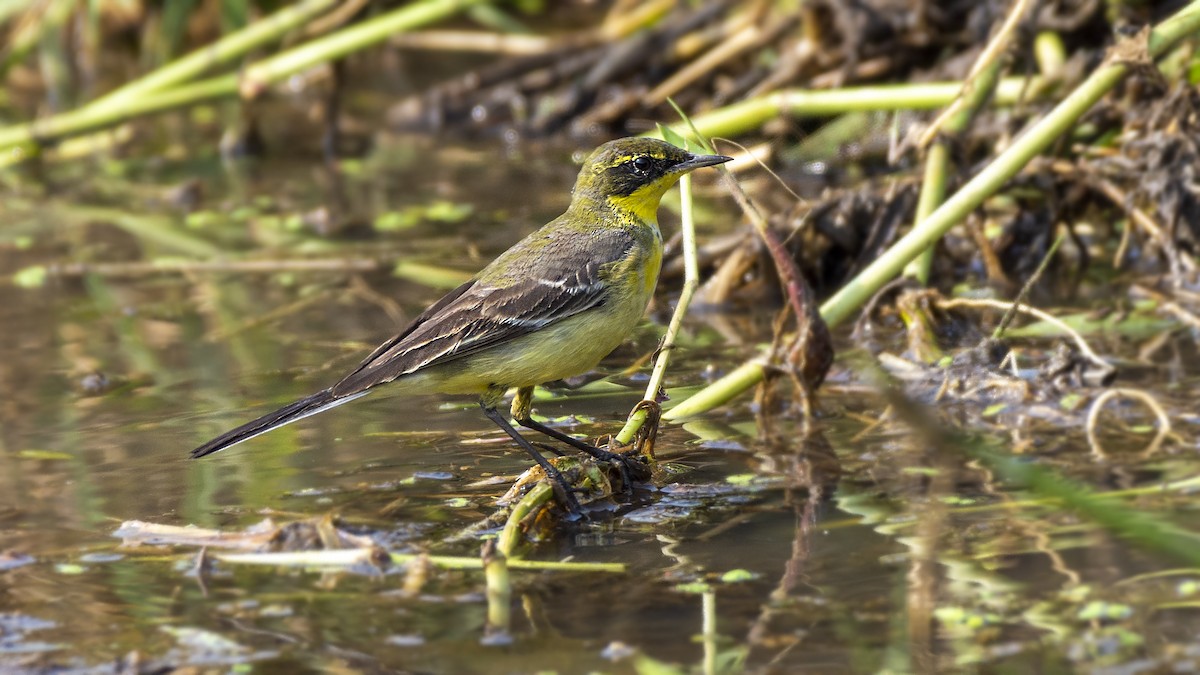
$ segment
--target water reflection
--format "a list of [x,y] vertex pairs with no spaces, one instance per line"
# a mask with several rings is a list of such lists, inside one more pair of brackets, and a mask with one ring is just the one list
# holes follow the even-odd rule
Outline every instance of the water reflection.
[[[1046,504],[1026,503],[979,465],[922,447],[902,427],[878,423],[880,403],[838,380],[821,393],[825,416],[812,426],[743,401],[723,413],[663,430],[658,453],[677,474],[610,521],[543,543],[535,556],[625,563],[625,576],[512,572],[510,647],[481,645],[488,608],[481,574],[434,569],[417,593],[405,592],[403,571],[384,576],[267,570],[217,564],[202,585],[192,573],[196,551],[120,547],[110,535],[125,519],[240,530],[269,516],[280,521],[335,512],[391,548],[476,556],[480,542],[450,538],[489,513],[502,485],[528,462],[473,411],[473,401],[437,397],[400,401],[383,395],[291,426],[202,463],[185,460],[187,450],[234,422],[324,386],[440,290],[388,274],[388,264],[377,270],[57,277],[41,289],[0,288],[0,562],[0,668],[258,664],[282,670],[336,668],[429,670],[443,672],[629,670],[642,657],[714,673],[746,662],[751,669],[853,671],[949,669],[974,664],[1043,664],[1043,639],[1057,646],[1049,664],[1102,664],[1107,655],[1133,653],[1134,637],[1180,644],[1191,638],[1170,620],[1197,592],[1192,576],[1137,578],[1163,565]],[[177,234],[195,230],[234,249],[267,243],[330,260],[406,258],[442,269],[470,271],[563,206],[534,200],[513,185],[544,184],[546,194],[566,194],[574,167],[516,158],[498,173],[465,148],[446,166],[427,166],[411,148],[359,177],[278,166],[250,171],[233,191],[210,169],[199,210],[229,215],[229,228],[169,212]],[[537,402],[540,415],[573,417],[579,433],[607,434],[640,396],[641,378],[622,369],[654,350],[660,330],[649,324],[600,369],[611,381]],[[770,317],[724,313],[690,319],[672,385],[694,385],[752,354],[770,336]],[[82,220],[23,251],[0,247],[0,263],[6,271],[60,258],[67,245],[87,246],[96,260],[167,259],[186,238],[137,243],[129,228]],[[1099,487],[1139,487],[1188,478],[1194,470],[1185,458],[1170,456],[1100,468],[1072,460],[1070,439],[1050,450],[1068,472]],[[430,206],[430,194],[452,202],[470,199],[474,215],[457,225],[420,223],[384,235],[363,229],[373,214]],[[1179,491],[1140,496],[1172,511],[1188,508]],[[15,224],[42,222],[36,208],[24,208]],[[287,220],[331,204],[324,219]],[[57,200],[45,213],[69,213]]]

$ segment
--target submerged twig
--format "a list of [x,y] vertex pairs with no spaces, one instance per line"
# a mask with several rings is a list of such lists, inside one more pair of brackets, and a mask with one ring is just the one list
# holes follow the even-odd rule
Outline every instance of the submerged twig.
[[1152,395],[1140,389],[1124,388],[1114,388],[1104,392],[1093,401],[1087,417],[1086,428],[1088,442],[1093,454],[1100,459],[1106,459],[1107,455],[1101,445],[1097,435],[1097,428],[1101,411],[1107,402],[1116,398],[1127,398],[1141,401],[1152,411],[1158,422],[1156,435],[1141,453],[1142,457],[1147,457],[1158,450],[1171,431],[1171,425],[1169,417],[1164,409]]

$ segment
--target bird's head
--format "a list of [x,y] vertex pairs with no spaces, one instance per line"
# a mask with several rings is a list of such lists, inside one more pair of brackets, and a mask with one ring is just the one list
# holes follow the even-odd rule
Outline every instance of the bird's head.
[[654,221],[661,196],[685,174],[695,169],[727,162],[732,158],[718,155],[695,155],[668,143],[652,138],[622,138],[601,145],[584,162],[574,189],[576,199],[583,198],[609,204],[618,209],[631,212],[643,220]]

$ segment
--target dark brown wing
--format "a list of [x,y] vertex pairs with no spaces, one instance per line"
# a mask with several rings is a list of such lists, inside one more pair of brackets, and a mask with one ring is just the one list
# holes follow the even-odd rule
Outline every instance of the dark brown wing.
[[605,264],[621,258],[632,243],[626,236],[614,237],[589,258],[562,251],[553,259],[538,258],[534,263],[511,274],[516,280],[510,283],[498,282],[485,270],[480,276],[455,290],[423,313],[400,334],[379,347],[353,372],[331,389],[335,397],[346,396],[395,379],[423,367],[443,364],[509,341],[603,304],[609,291],[601,276]]

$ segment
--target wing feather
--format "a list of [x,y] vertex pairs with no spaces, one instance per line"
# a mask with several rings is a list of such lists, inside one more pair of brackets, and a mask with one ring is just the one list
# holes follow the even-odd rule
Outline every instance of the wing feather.
[[[604,240],[589,239],[588,256],[559,255],[552,259],[541,257],[510,275],[512,280],[488,274],[492,267],[449,294],[418,317],[401,333],[379,347],[359,365],[357,369],[332,388],[334,396],[345,396],[397,378],[425,367],[451,362],[499,345],[604,304],[609,291],[603,276],[606,265],[622,258],[634,243],[628,234],[618,231],[602,233]],[[492,264],[505,262],[503,257]]]

